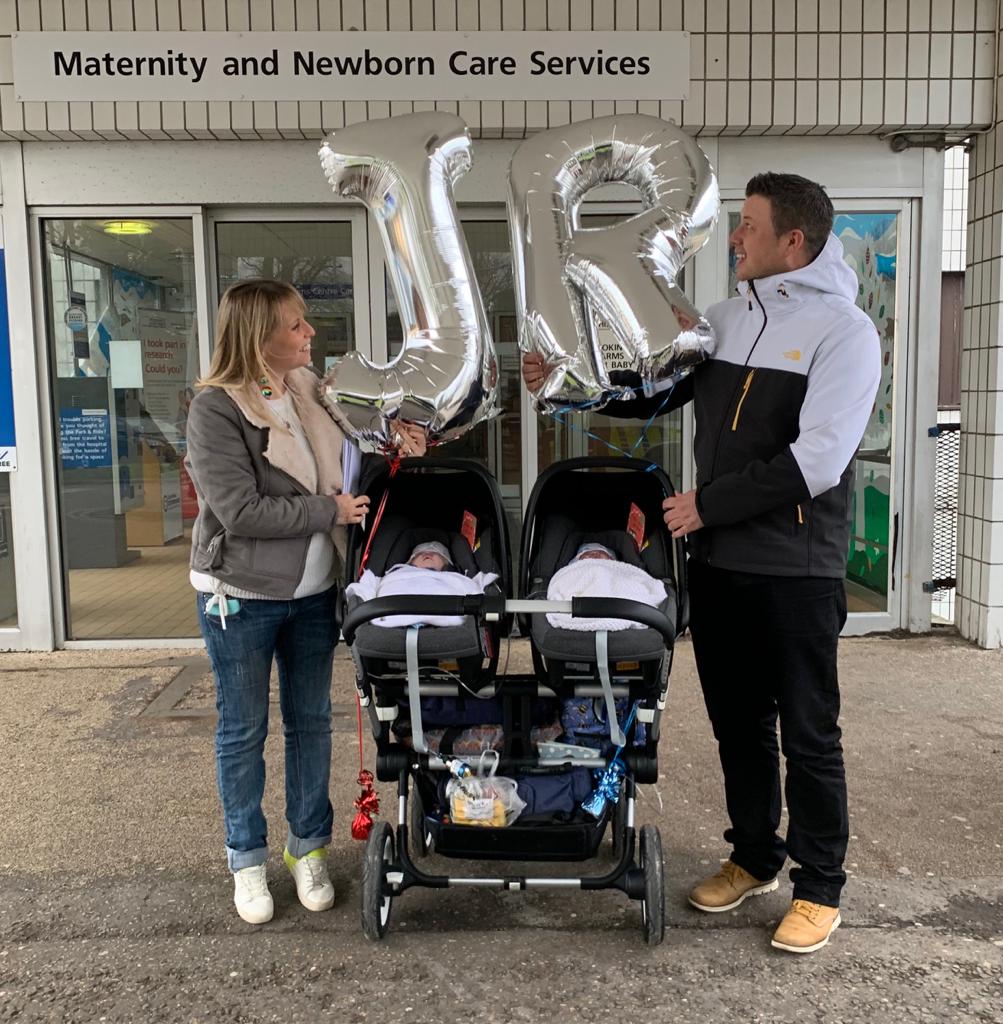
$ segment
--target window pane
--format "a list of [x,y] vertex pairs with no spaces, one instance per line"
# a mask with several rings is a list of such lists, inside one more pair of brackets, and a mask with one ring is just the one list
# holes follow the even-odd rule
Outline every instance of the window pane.
[[300,291],[306,302],[309,320],[316,331],[312,352],[314,366],[323,373],[335,359],[356,347],[351,223],[345,221],[303,222],[263,222],[219,222],[216,227],[218,282],[220,294],[237,281],[258,277],[275,279],[291,283]]
[[197,511],[193,489],[183,467],[187,412],[198,373],[198,344],[195,308],[193,232],[190,219],[149,220],[47,220],[43,224],[54,417],[59,444],[57,471],[67,603],[67,635],[73,639],[198,636],[195,604],[187,572],[191,524]]
[[0,628],[16,627],[18,623],[17,614],[17,602],[15,584],[15,563],[10,490],[10,475],[4,472],[0,477]]
[[[441,449],[443,456],[474,458],[488,468],[499,484],[509,522],[510,539],[516,563],[521,539],[521,485],[522,441],[520,407],[520,373],[511,253],[507,223],[502,220],[463,220],[462,225],[493,336],[499,362],[499,398],[502,411],[499,416],[470,430]],[[391,359],[402,347],[402,330],[395,300],[389,282],[385,281],[387,301],[387,336]]]

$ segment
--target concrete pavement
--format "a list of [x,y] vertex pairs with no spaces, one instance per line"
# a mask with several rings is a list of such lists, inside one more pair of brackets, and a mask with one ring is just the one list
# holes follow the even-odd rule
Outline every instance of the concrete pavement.
[[[76,651],[0,657],[0,1021],[408,1021],[413,1022],[644,1019],[659,1021],[1003,1021],[1003,653],[980,651],[946,634],[927,638],[848,640],[841,645],[844,735],[852,806],[844,924],[826,949],[804,958],[771,951],[768,936],[790,900],[790,884],[731,913],[704,916],[686,906],[685,889],[725,857],[723,795],[716,757],[687,642],[677,652],[658,786],[643,788],[637,817],[660,827],[666,852],[668,934],[654,951],[643,946],[638,906],[614,893],[411,890],[394,904],[391,933],[380,946],[364,941],[359,923],[360,845],[349,838],[358,759],[350,665],[340,648],[335,679],[333,799],[336,819],[331,865],[338,895],[333,911],[314,915],[300,907],[278,855],[270,862],[276,919],[259,929],[243,924],[233,910],[213,774],[211,680],[200,652]],[[279,854],[283,834],[281,737],[269,738],[266,808]],[[525,645],[512,644],[512,668],[525,664]],[[393,787],[378,785],[387,810],[395,806]]]

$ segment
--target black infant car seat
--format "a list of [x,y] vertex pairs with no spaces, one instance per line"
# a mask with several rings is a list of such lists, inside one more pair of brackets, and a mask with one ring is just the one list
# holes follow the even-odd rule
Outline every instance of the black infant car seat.
[[[496,483],[483,467],[471,460],[426,458],[404,461],[393,478],[384,460],[368,459],[359,490],[370,497],[372,510],[377,509],[385,492],[390,491],[385,511],[378,525],[372,511],[364,528],[350,531],[347,558],[347,578],[356,580],[370,530],[375,529],[365,567],[381,577],[394,565],[406,562],[414,546],[425,541],[439,541],[449,550],[455,570],[472,577],[479,572],[496,572],[499,580],[485,591],[511,596],[511,576],[506,519]],[[479,627],[474,617],[467,616],[461,625],[415,629],[418,659],[429,668],[443,661],[468,682],[477,682],[495,671],[501,636],[507,633],[509,619]],[[352,653],[362,671],[384,677],[404,668],[409,628],[389,628],[366,623],[358,628]],[[360,598],[346,596],[345,609],[349,613],[361,603]],[[466,537],[462,534],[465,516],[468,520]]]
[[[681,542],[673,542],[662,520],[662,501],[674,490],[665,472],[637,458],[576,458],[555,464],[541,474],[530,497],[522,543],[522,588],[528,597],[545,598],[552,575],[572,560],[583,542],[599,542],[614,551],[620,561],[641,568],[664,584],[667,596],[657,609],[665,616],[670,632],[679,635],[686,625],[685,556]],[[520,617],[520,629],[530,637],[534,669],[561,696],[602,694],[610,709],[614,698],[640,699],[639,720],[651,721],[652,701],[665,687],[671,665],[672,646],[658,630],[650,627],[595,632],[552,627],[545,613]],[[637,506],[640,545],[627,531],[632,506]],[[603,617],[617,617],[613,609],[594,613]],[[617,595],[591,595],[597,598],[613,598]]]
[[[597,542],[614,551],[619,561],[642,569],[664,583],[667,597],[658,607],[671,621],[676,619],[676,591],[671,566],[666,564],[664,539],[660,536],[649,542],[649,547],[639,554],[634,542],[624,530],[587,531],[580,528],[569,518],[562,515],[552,515],[544,525],[539,554],[530,577],[531,598],[545,598],[550,580],[558,570],[570,564],[581,545],[587,542]],[[535,616],[532,625],[532,637],[541,654],[549,658],[580,661],[596,660],[594,633],[586,631],[552,627],[546,616]],[[664,653],[664,641],[656,630],[646,628],[610,631],[608,641],[610,658],[646,661],[660,659]]]
[[[488,534],[481,535],[478,550],[472,551],[467,540],[458,533],[432,527],[414,525],[404,516],[386,514],[375,538],[366,568],[383,577],[394,566],[405,563],[415,546],[423,542],[435,541],[445,545],[454,564],[443,572],[461,572],[470,578],[481,572],[493,572],[502,577],[493,554],[493,545]],[[480,656],[490,650],[490,638],[485,638],[472,617],[466,617],[462,625],[422,628],[418,635],[418,656],[458,660]],[[356,645],[359,655],[368,658],[399,659],[405,656],[407,627],[379,627],[370,623],[360,627],[356,635]],[[346,599],[347,610],[351,611],[361,603],[360,598],[349,595]],[[500,586],[496,583],[489,586],[485,592],[501,592]]]

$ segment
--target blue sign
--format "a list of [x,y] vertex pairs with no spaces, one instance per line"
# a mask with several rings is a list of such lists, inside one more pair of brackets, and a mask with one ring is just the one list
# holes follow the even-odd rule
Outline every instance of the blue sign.
[[5,268],[5,252],[0,248],[0,472],[9,472],[17,469],[15,429],[9,325]]
[[111,439],[108,409],[96,409],[64,408],[60,410],[60,454],[63,467],[67,469],[111,467],[112,463]]

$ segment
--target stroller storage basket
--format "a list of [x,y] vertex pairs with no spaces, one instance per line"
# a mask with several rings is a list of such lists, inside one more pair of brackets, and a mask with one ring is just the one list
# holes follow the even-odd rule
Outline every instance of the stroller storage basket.
[[595,857],[606,829],[606,817],[599,821],[547,825],[543,824],[522,826],[514,824],[504,828],[482,828],[442,823],[430,818],[425,819],[425,826],[431,837],[436,852],[447,857],[473,859],[519,861],[581,861]]

